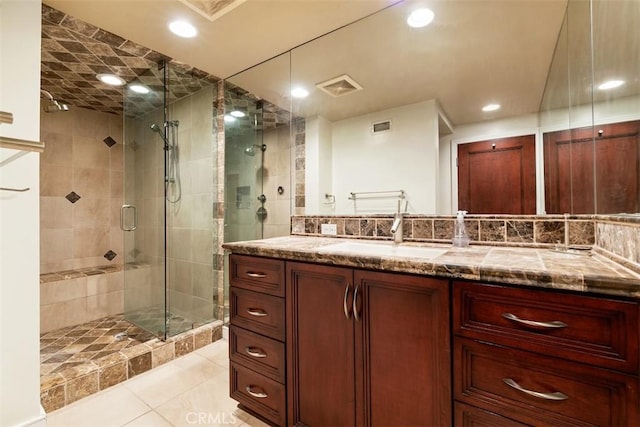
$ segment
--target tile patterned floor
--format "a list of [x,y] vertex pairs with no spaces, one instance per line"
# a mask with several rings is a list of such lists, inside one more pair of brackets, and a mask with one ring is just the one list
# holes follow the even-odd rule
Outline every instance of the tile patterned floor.
[[57,373],[82,364],[93,364],[93,361],[147,341],[155,337],[151,334],[125,320],[121,314],[74,326],[51,331],[40,336],[40,346],[41,376],[53,373]]
[[47,426],[52,427],[172,427],[202,425],[223,425],[243,427],[266,427],[264,423],[236,407],[236,402],[229,398],[228,341],[220,340],[175,360],[53,412],[47,414]]

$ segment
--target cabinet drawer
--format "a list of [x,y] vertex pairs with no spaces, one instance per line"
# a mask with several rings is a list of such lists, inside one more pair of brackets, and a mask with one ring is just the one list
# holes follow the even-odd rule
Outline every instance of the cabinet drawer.
[[524,427],[531,426],[528,424],[523,424],[491,412],[479,409],[471,406],[456,402],[454,406],[454,427]]
[[454,370],[457,374],[454,383],[454,396],[456,400],[484,409],[521,422],[536,425],[573,426],[611,426],[638,425],[638,378],[581,364],[465,339],[456,339],[454,347]]
[[285,354],[284,343],[266,337],[231,325],[229,332],[229,344],[230,360],[243,365],[260,373],[280,383],[284,383],[285,375]]
[[230,284],[233,286],[281,297],[285,296],[284,275],[284,262],[280,260],[266,258],[231,254],[229,260],[229,270]]
[[575,295],[571,295],[542,290],[521,289],[467,282],[454,282],[454,311],[453,326],[454,334],[559,357],[636,374],[638,370],[638,303]]
[[231,397],[268,420],[278,425],[282,426],[286,425],[285,386],[261,375],[249,369],[231,362],[230,367],[230,393]]
[[285,307],[283,298],[276,297],[233,287],[230,287],[230,320],[231,324],[259,333],[278,340],[284,341],[285,337]]

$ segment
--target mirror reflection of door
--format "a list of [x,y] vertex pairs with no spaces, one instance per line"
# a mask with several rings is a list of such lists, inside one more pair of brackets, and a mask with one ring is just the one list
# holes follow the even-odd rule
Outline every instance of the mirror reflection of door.
[[535,139],[535,135],[519,136],[474,142],[458,145],[458,209],[467,211],[473,214],[536,214]]
[[545,197],[546,213],[571,213],[575,214],[590,213],[606,214],[611,213],[629,213],[640,212],[638,193],[639,189],[640,121],[633,121],[547,133],[544,134],[545,178]]

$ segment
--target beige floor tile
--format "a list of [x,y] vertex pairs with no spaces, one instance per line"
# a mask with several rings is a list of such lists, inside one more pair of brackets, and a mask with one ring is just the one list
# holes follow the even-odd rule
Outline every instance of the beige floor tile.
[[150,411],[127,424],[122,427],[172,427],[172,425],[158,414],[154,411]]
[[205,381],[222,373],[228,373],[224,368],[196,354],[191,354],[179,358],[166,365],[154,369],[130,380],[124,384],[127,388],[152,408],[156,408],[160,405],[193,388]]
[[260,420],[248,414],[247,414],[243,417],[244,421],[242,425],[241,423],[239,427],[271,427],[267,424]]
[[64,407],[47,415],[47,427],[53,427],[119,427],[133,420],[151,410],[145,403],[121,385],[119,385],[81,400],[73,404]]
[[238,425],[245,422],[249,415],[237,409],[237,403],[229,397],[228,386],[228,372],[225,370],[214,377],[160,406],[155,410],[176,427],[199,425]]
[[228,368],[229,364],[228,341],[224,340],[219,340],[198,350],[195,353],[200,355],[214,362],[223,367]]

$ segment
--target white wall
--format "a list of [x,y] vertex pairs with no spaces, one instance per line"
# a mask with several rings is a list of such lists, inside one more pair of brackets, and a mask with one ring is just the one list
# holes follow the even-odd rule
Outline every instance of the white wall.
[[[30,425],[43,423],[40,404],[39,378],[39,154],[33,152],[0,166],[0,187],[29,187],[30,191],[23,193],[11,193],[0,190],[0,349],[0,426]],[[14,124],[0,124],[0,135],[35,141],[39,141],[39,116],[41,0],[0,0],[0,107],[0,111],[13,112]],[[0,149],[0,163],[18,152],[14,150]]]
[[[323,178],[315,182],[307,175],[306,199],[322,197],[315,201],[315,206],[320,206],[326,193],[335,194],[336,200],[334,214],[393,213],[397,208],[397,199],[373,199],[354,202],[348,199],[351,192],[406,190],[409,212],[435,212],[437,202],[439,145],[438,138],[438,107],[435,99],[419,103],[373,113],[332,123],[330,134],[326,125],[310,120],[311,126],[307,125],[306,143],[311,145],[311,151],[307,151],[307,161],[318,159],[319,163],[311,167],[323,172]],[[371,130],[373,123],[391,119],[391,131],[373,134]],[[325,145],[327,138],[331,138],[331,153],[325,146],[324,151],[315,147]],[[332,158],[331,171],[324,170],[329,154]],[[332,178],[331,189],[326,189],[326,177],[330,174]],[[307,209],[307,214],[318,213],[322,210]]]

